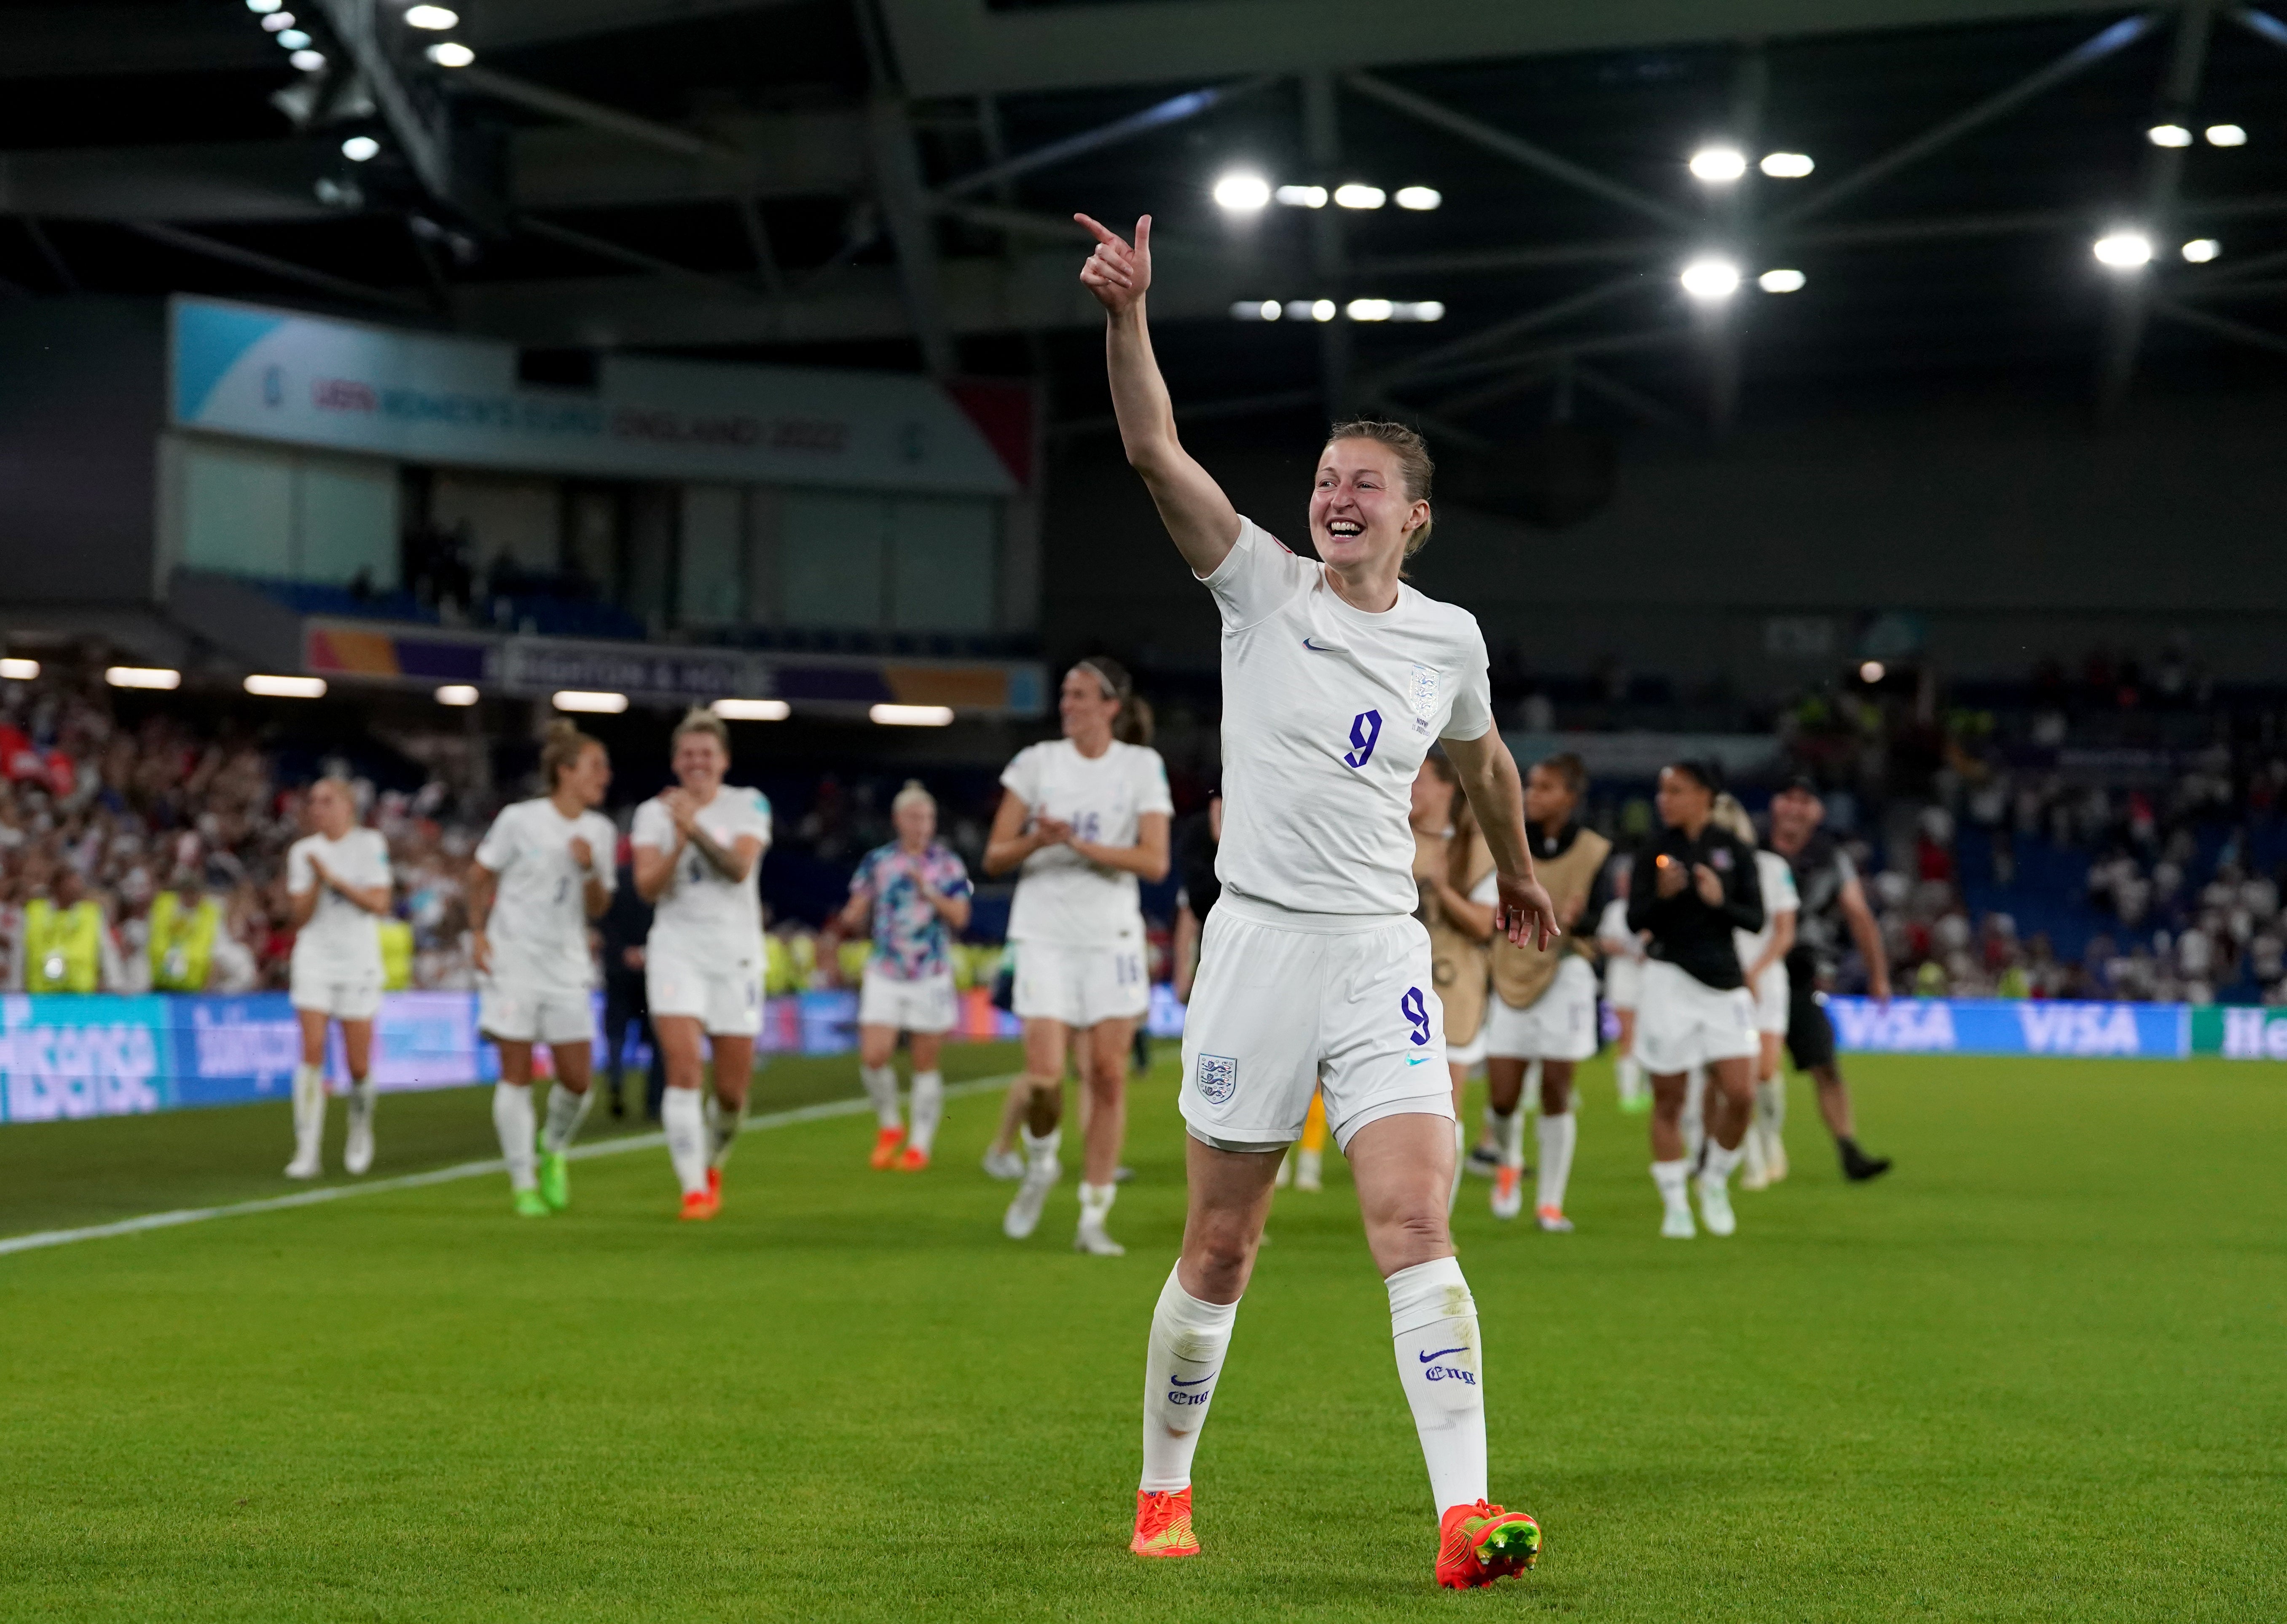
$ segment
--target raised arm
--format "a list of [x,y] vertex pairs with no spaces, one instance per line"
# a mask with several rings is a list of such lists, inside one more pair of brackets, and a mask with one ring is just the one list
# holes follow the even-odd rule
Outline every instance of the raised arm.
[[1144,299],[1151,278],[1150,216],[1138,218],[1133,247],[1086,214],[1074,216],[1098,238],[1098,246],[1081,269],[1080,279],[1107,311],[1106,351],[1111,391],[1126,455],[1143,479],[1173,540],[1196,576],[1206,577],[1222,564],[1238,538],[1239,516],[1222,488],[1179,444],[1170,398],[1151,347]]

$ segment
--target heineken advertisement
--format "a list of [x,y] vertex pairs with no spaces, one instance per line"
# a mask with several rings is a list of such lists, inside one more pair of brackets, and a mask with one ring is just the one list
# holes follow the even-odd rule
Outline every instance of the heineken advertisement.
[[2196,1055],[2216,1055],[2233,1060],[2287,1061],[2287,1008],[2209,1005],[2190,1010],[2190,1052]]

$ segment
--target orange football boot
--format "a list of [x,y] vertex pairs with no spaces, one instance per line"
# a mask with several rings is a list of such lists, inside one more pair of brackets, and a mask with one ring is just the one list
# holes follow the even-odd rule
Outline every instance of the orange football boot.
[[894,1164],[896,1171],[902,1172],[916,1172],[928,1168],[930,1159],[930,1153],[914,1146],[908,1145],[898,1158]]
[[1534,1566],[1539,1553],[1542,1534],[1537,1521],[1527,1513],[1506,1511],[1503,1508],[1483,1500],[1449,1507],[1441,1518],[1440,1549],[1436,1568],[1436,1582],[1446,1589],[1481,1588]]
[[903,1129],[895,1127],[882,1127],[877,1131],[877,1136],[870,1158],[870,1166],[876,1171],[887,1171],[895,1164],[904,1135]]
[[710,1189],[686,1193],[683,1197],[678,1216],[681,1221],[705,1221],[713,1219],[720,1210],[720,1197]]
[[1188,1486],[1179,1491],[1138,1491],[1136,1527],[1130,1548],[1135,1554],[1152,1557],[1189,1557],[1202,1554],[1191,1525],[1191,1492]]
[[707,1194],[719,1204],[723,1183],[722,1171],[718,1166],[709,1166],[707,1175]]

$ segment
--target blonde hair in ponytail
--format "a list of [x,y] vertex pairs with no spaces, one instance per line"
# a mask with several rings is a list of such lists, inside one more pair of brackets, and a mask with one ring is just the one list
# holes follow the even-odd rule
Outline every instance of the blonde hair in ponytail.
[[1751,816],[1738,800],[1727,792],[1719,793],[1714,800],[1710,820],[1713,824],[1726,831],[1751,847],[1759,845],[1759,836]]
[[540,760],[540,769],[545,794],[554,794],[560,773],[576,766],[585,750],[590,746],[604,750],[601,741],[580,729],[575,723],[566,718],[553,719],[545,729]]

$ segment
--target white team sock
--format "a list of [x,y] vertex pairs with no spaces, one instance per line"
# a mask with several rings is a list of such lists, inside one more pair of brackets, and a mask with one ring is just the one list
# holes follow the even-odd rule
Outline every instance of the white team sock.
[[1092,1185],[1083,1180],[1078,1186],[1080,1211],[1080,1224],[1084,1227],[1092,1226],[1100,1229],[1105,1222],[1116,1197],[1118,1187],[1116,1183]]
[[1539,1118],[1537,1134],[1539,1151],[1536,1209],[1562,1210],[1577,1139],[1577,1116],[1570,1108],[1554,1116],[1544,1112]]
[[1685,1143],[1686,1160],[1697,1163],[1702,1148],[1706,1140],[1705,1122],[1706,1072],[1703,1067],[1693,1067],[1687,1075],[1686,1097],[1680,1124]]
[[1643,1084],[1641,1065],[1631,1053],[1618,1058],[1615,1065],[1617,1090],[1621,1104],[1630,1104],[1642,1096]]
[[1444,1257],[1401,1270],[1388,1278],[1396,1360],[1422,1446],[1436,1510],[1484,1499],[1488,1486],[1480,1331],[1474,1301],[1456,1257]]
[[1500,1164],[1507,1168],[1522,1168],[1524,1163],[1523,1144],[1524,1108],[1521,1099],[1517,1108],[1505,1116],[1497,1116],[1495,1119],[1496,1136],[1500,1147]]
[[1755,1085],[1755,1121],[1770,1140],[1782,1136],[1786,1111],[1786,1088],[1784,1077],[1775,1076],[1758,1082]]
[[1688,1158],[1651,1163],[1650,1171],[1666,1209],[1670,1213],[1681,1211],[1689,1217],[1688,1186],[1691,1163]]
[[724,1108],[710,1092],[706,1098],[703,1117],[707,1136],[708,1166],[719,1169],[725,1165],[747,1117],[744,1101],[734,1110]]
[[352,1078],[345,1104],[347,1115],[353,1124],[369,1127],[376,1101],[376,1087],[369,1078]]
[[1027,1158],[1028,1169],[1044,1169],[1055,1165],[1061,1142],[1061,1129],[1051,1129],[1048,1135],[1037,1137],[1027,1127],[1021,1131],[1021,1140]]
[[1176,1272],[1172,1270],[1155,1306],[1149,1334],[1143,1421],[1143,1467],[1138,1488],[1154,1493],[1188,1488],[1199,1435],[1231,1336],[1238,1304],[1215,1305],[1192,1297],[1180,1286]]
[[[860,1066],[860,1076],[866,1092],[876,1112],[878,1127],[884,1129],[896,1129],[901,1126],[898,1093],[898,1081],[894,1066]],[[915,1076],[917,1094],[920,1077]]]
[[296,1067],[291,1087],[297,1158],[310,1161],[317,1156],[322,1139],[327,1100],[322,1068],[305,1064]]
[[534,1145],[535,1118],[530,1087],[502,1081],[495,1084],[493,1100],[493,1118],[513,1189],[519,1192],[536,1188],[536,1159]]
[[552,1084],[548,1096],[542,1145],[549,1154],[561,1155],[573,1143],[592,1104],[595,1092],[593,1087],[575,1094],[560,1082]]
[[1743,1154],[1741,1147],[1724,1148],[1711,1137],[1707,1143],[1702,1176],[1717,1184],[1726,1183],[1740,1161]]
[[916,1071],[913,1078],[908,1145],[926,1154],[930,1152],[943,1116],[945,1085],[941,1070]]
[[698,1090],[673,1087],[664,1090],[661,1115],[672,1166],[683,1192],[687,1194],[704,1190],[707,1186],[708,1149],[704,1108]]

